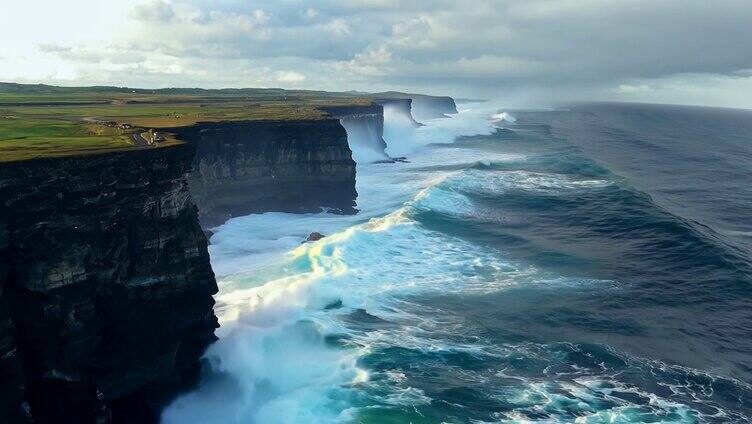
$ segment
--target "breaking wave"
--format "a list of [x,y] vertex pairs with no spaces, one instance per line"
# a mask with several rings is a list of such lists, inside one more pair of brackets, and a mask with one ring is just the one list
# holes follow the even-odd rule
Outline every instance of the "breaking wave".
[[494,124],[503,122],[512,123],[516,123],[516,119],[514,116],[507,112],[500,112],[494,114],[489,118],[489,122],[494,123]]

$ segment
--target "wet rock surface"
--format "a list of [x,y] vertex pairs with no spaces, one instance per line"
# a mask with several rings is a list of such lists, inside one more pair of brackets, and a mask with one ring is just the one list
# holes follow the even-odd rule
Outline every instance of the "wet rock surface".
[[326,236],[318,232],[312,232],[303,242],[303,243],[310,242],[314,242],[319,240],[325,237]]

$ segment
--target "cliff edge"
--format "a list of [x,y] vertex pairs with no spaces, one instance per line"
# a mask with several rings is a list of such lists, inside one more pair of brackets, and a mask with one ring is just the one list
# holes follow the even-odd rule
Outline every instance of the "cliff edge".
[[207,247],[187,185],[194,148],[186,144],[163,148],[87,156],[54,158],[7,163],[0,166],[0,257],[0,374],[0,416],[8,422],[32,420],[37,423],[56,422],[74,417],[77,422],[142,422],[156,420],[159,407],[178,390],[191,384],[199,370],[199,359],[205,349],[215,338],[216,319],[212,310],[217,286],[209,262]]
[[377,99],[411,99],[412,116],[419,121],[448,117],[448,115],[457,114],[458,112],[454,98],[447,96],[433,96],[427,95],[396,92],[385,92],[372,94]]
[[262,121],[204,123],[172,130],[179,138],[196,147],[193,171],[189,178],[191,194],[199,209],[201,224],[207,228],[221,224],[231,217],[257,212],[279,211],[286,212],[315,212],[325,208],[338,213],[353,213],[357,194],[355,187],[355,165],[344,128],[334,119]]

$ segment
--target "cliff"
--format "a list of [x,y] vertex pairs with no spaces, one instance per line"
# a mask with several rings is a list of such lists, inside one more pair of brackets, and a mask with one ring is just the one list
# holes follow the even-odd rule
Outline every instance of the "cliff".
[[202,123],[174,130],[186,143],[167,147],[12,162],[0,164],[0,422],[46,422],[117,423],[156,421],[160,407],[176,393],[191,384],[199,372],[201,354],[214,339],[215,317],[212,310],[216,283],[210,267],[206,243],[190,193],[201,207],[201,218],[207,226],[221,223],[230,216],[274,210],[298,212],[328,207],[344,213],[355,211],[355,166],[345,130],[336,118],[311,120]]
[[221,224],[231,217],[257,212],[277,211],[294,212],[318,211],[323,207],[342,213],[353,213],[357,193],[355,187],[355,166],[344,129],[336,119],[203,123],[173,130],[179,138],[195,146],[197,151],[190,180],[191,195],[199,208],[201,223],[205,228]]
[[412,127],[416,128],[424,125],[423,124],[415,120],[412,114],[412,99],[408,98],[393,98],[391,99],[377,99],[373,102],[382,106],[384,110],[385,120],[388,115],[393,114],[409,123]]
[[212,309],[216,283],[210,266],[206,243],[187,185],[194,148],[184,145],[127,152],[4,163],[0,168],[0,381],[0,422],[70,422],[91,423],[155,421],[158,408],[179,389],[191,383],[199,371],[199,357],[213,339],[217,323]]
[[[410,114],[419,105],[434,115],[456,112],[453,102],[402,95],[373,102],[373,97],[330,96],[326,93],[297,91],[291,103],[283,90],[258,90],[216,93],[161,92],[124,90],[128,98],[122,98],[110,88],[94,89],[86,105],[107,105],[95,120],[81,114],[80,101],[75,99],[80,88],[58,88],[74,99],[50,102],[46,93],[20,99],[26,115],[29,103],[39,105],[32,124],[10,117],[8,136],[0,148],[0,422],[149,423],[157,420],[160,407],[178,392],[191,385],[199,373],[201,353],[213,340],[217,323],[212,309],[217,289],[202,228],[223,223],[229,217],[268,211],[307,212],[325,208],[342,213],[355,213],[355,160],[389,161],[384,140],[384,108],[392,110],[410,126],[419,125]],[[133,135],[102,127],[96,121],[119,121],[133,126],[135,134],[151,127],[171,134],[161,147],[132,145]],[[46,107],[55,107],[54,120]]]
[[[4,284],[7,279],[7,268],[4,260],[0,264],[0,423],[23,423],[28,422],[26,409],[27,405],[24,398],[25,392],[24,379],[18,354],[15,336],[15,328],[12,321],[9,308],[10,302],[8,291]],[[0,251],[7,251],[7,240],[0,240]],[[0,228],[0,237],[5,237],[6,233]]]
[[419,121],[445,117],[449,115],[458,113],[455,101],[450,96],[432,96],[428,95],[393,92],[376,93],[374,96],[378,99],[411,99],[412,103],[412,116]]
[[446,116],[458,113],[455,102],[451,97],[445,96],[418,96],[413,96],[413,115],[418,119],[429,119],[446,117]]
[[385,151],[387,145],[383,137],[384,129],[384,110],[382,105],[375,104],[363,105],[331,106],[320,108],[338,120],[347,133],[347,140],[355,161],[364,163],[391,160]]

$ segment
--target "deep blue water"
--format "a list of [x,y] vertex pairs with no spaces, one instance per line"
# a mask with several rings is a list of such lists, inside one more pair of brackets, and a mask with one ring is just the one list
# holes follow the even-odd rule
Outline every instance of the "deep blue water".
[[[440,122],[432,124],[441,131],[418,134],[413,162],[392,167],[358,166],[362,215],[346,225],[329,216],[290,217],[285,214],[258,216],[226,224],[216,237],[212,260],[231,268],[221,284],[220,313],[226,315],[226,334],[207,356],[216,363],[200,390],[177,402],[166,414],[167,422],[193,417],[208,422],[278,422],[449,423],[521,422],[560,423],[737,423],[752,421],[752,111],[652,105],[587,104],[556,111],[510,111],[481,132]],[[312,246],[303,246],[282,259],[242,269],[255,252],[236,253],[259,239],[258,230],[283,221],[288,231],[263,235],[272,245],[290,235],[323,228],[333,235]],[[454,122],[484,123],[490,111],[456,117]]]

